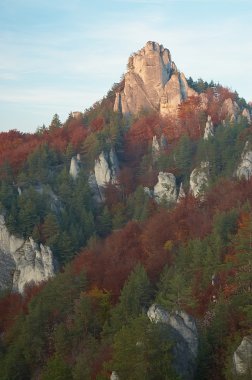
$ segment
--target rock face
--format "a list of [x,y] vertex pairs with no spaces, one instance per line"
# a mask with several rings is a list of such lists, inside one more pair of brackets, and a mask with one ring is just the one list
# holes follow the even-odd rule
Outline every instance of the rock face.
[[240,111],[240,109],[237,103],[230,98],[227,98],[223,103],[221,110],[221,114],[224,119],[227,119],[232,122],[236,121],[238,115]]
[[119,171],[119,163],[115,151],[112,147],[108,153],[102,152],[101,153],[96,161],[95,159],[94,173],[91,173],[89,179],[89,184],[94,193],[96,200],[102,201],[104,197],[103,196],[103,189],[106,184],[110,183],[114,184],[117,182],[117,178]]
[[208,137],[213,137],[214,135],[214,129],[212,121],[211,116],[208,115],[208,117],[205,128],[204,135],[204,140],[208,140],[210,138]]
[[192,379],[194,373],[198,351],[198,334],[196,325],[194,319],[186,313],[182,311],[178,311],[173,313],[170,313],[159,305],[153,304],[148,310],[147,314],[151,322],[156,323],[165,323],[169,328],[171,337],[175,343],[173,348],[174,362],[174,367],[183,380],[187,380]]
[[154,190],[154,196],[157,202],[161,202],[163,200],[169,203],[175,203],[177,199],[176,179],[174,175],[171,173],[159,172],[158,179],[158,183],[155,185]]
[[209,171],[209,162],[201,162],[200,167],[193,170],[190,176],[190,191],[193,195],[194,197],[198,197],[203,195],[205,190],[208,185]]
[[242,116],[246,118],[249,124],[250,122],[251,124],[251,116],[248,109],[244,108],[242,112]]
[[245,378],[252,378],[252,335],[248,336],[245,336],[233,355],[233,368],[235,375],[239,375],[238,376],[242,375],[249,376]]
[[4,217],[0,214],[0,264],[1,262],[0,271],[0,289],[10,288],[14,291],[23,292],[25,286],[30,283],[34,283],[36,284],[49,279],[50,277],[54,276],[55,270],[55,265],[53,255],[49,247],[41,245],[39,246],[30,238],[26,240],[22,239],[10,234],[5,224]]
[[252,174],[252,149],[251,145],[248,140],[245,144],[245,146],[241,156],[241,161],[236,171],[236,177],[241,180],[241,179],[245,179],[248,180],[251,178]]
[[103,152],[101,153],[95,163],[94,171],[97,184],[100,187],[104,187],[107,183],[111,182],[112,183],[116,183],[116,178],[119,170],[119,166],[116,154],[115,153],[114,149],[111,149],[108,155]]
[[79,166],[78,162],[77,157],[72,157],[71,160],[69,173],[75,181],[76,177],[77,178],[79,171]]
[[176,113],[178,105],[189,96],[196,95],[195,91],[188,87],[187,81],[182,73],[179,73],[171,57],[170,51],[157,43],[149,41],[142,49],[130,57],[128,63],[128,70],[125,76],[125,82],[123,90],[117,93],[114,108],[115,111],[120,111],[125,114],[130,113],[134,114],[138,113],[141,109],[145,109],[159,111],[163,115],[172,114]]

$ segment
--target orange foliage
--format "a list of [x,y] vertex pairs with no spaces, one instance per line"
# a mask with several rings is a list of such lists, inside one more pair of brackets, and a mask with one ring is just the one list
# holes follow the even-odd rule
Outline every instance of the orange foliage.
[[179,136],[186,134],[193,139],[199,139],[202,133],[201,130],[201,122],[200,124],[201,118],[200,97],[192,96],[182,103],[179,106],[178,116],[180,121]]
[[68,125],[61,128],[55,128],[52,130],[46,130],[41,134],[34,134],[22,133],[15,130],[0,133],[0,166],[7,162],[8,162],[15,171],[17,171],[30,154],[39,146],[46,143],[57,151],[64,151],[69,143],[71,143],[75,149],[79,149],[86,137],[88,132],[86,127],[77,119],[73,119],[68,124]]

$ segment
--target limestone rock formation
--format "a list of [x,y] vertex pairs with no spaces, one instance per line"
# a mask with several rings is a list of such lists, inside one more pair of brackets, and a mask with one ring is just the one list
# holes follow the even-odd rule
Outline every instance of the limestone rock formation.
[[10,234],[5,224],[4,217],[0,214],[0,264],[1,262],[0,271],[0,289],[10,288],[14,291],[23,292],[25,286],[30,283],[34,283],[37,284],[48,279],[54,275],[55,271],[55,264],[52,252],[49,247],[41,245],[39,246],[30,238],[26,240],[22,239]]
[[249,110],[246,108],[244,108],[242,112],[242,116],[246,118],[249,124],[250,122],[251,124],[251,116]]
[[80,167],[79,169],[79,164],[77,158],[78,157],[72,157],[71,160],[69,173],[75,181],[76,177],[77,178],[79,171]]
[[160,150],[160,145],[156,135],[154,137],[153,135],[152,144],[152,154],[153,158],[157,158],[159,156]]
[[95,161],[94,172],[90,174],[89,179],[89,185],[92,190],[97,201],[103,201],[103,188],[109,183],[116,184],[119,171],[119,165],[117,157],[115,150],[112,147],[108,153],[102,151],[98,158]]
[[155,198],[157,202],[161,202],[163,200],[169,203],[175,203],[177,199],[176,179],[174,175],[171,173],[159,172],[158,177],[158,181],[154,188],[154,198]]
[[180,185],[179,192],[177,200],[177,204],[178,203],[184,198],[185,198],[186,195],[184,190],[183,188],[183,184],[181,183]]
[[245,146],[241,156],[241,161],[236,171],[236,177],[239,179],[243,179],[241,178],[248,180],[251,178],[252,174],[252,149],[251,145],[248,140],[245,144]]
[[212,120],[210,115],[208,115],[208,116],[205,128],[204,135],[204,140],[208,140],[210,138],[208,137],[213,137],[214,135],[214,129]]
[[221,109],[221,114],[223,119],[227,119],[229,121],[233,122],[237,120],[237,117],[240,111],[240,109],[237,103],[230,98],[229,98],[224,101],[222,106]]
[[252,378],[252,335],[248,335],[250,336],[245,336],[233,355],[233,364],[234,374],[239,376],[244,375],[248,378]]
[[81,120],[83,117],[83,113],[79,111],[73,111],[75,112],[71,112],[73,113],[71,114],[73,118],[78,119],[76,120]]
[[183,380],[187,380],[192,379],[194,373],[198,351],[198,331],[194,319],[186,313],[182,311],[177,311],[172,314],[159,305],[153,304],[148,310],[147,314],[151,322],[156,323],[162,323],[167,325],[170,331],[171,337],[175,344],[173,348],[174,362],[174,367]]
[[160,111],[162,115],[176,113],[178,105],[189,96],[194,95],[196,96],[196,92],[189,87],[183,74],[179,72],[171,58],[170,51],[157,43],[149,41],[143,48],[129,58],[128,65],[128,70],[125,76],[124,88],[116,94],[116,98],[114,106],[114,111],[120,111],[125,114],[129,113],[136,114],[142,109]]
[[115,153],[114,149],[111,148],[111,149],[108,155],[103,152],[102,151],[95,163],[94,171],[97,184],[100,187],[104,187],[108,182],[116,183],[116,178],[119,170],[119,166],[116,154]]
[[200,167],[193,170],[190,176],[190,191],[194,197],[198,197],[203,196],[205,190],[208,185],[209,177],[209,162],[201,162]]
[[209,103],[207,95],[203,92],[204,93],[199,94],[200,100],[200,108],[204,111],[206,111],[208,107],[208,101]]
[[110,380],[120,380],[118,375],[117,375],[116,371],[112,371],[110,378]]

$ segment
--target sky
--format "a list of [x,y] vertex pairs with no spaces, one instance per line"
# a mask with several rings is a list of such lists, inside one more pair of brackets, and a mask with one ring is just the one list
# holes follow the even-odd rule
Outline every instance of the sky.
[[148,40],[158,42],[171,51],[172,58],[180,71],[194,79],[201,78],[207,81],[213,80],[236,91],[248,101],[252,101],[252,0],[24,0],[0,0],[0,132],[15,129],[25,132],[35,132],[37,128],[44,124],[48,126],[54,114],[58,114],[63,123],[71,111],[83,111],[105,95],[115,82],[118,82],[125,71],[129,55],[143,47]]

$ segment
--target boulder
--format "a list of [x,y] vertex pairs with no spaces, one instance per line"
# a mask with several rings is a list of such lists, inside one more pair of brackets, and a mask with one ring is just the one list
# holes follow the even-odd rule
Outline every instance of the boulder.
[[201,162],[200,167],[193,170],[190,176],[190,191],[194,197],[200,197],[204,195],[205,190],[208,185],[209,179],[209,162]]
[[52,252],[49,247],[41,245],[39,246],[31,237],[26,240],[10,234],[5,224],[4,217],[0,214],[0,264],[1,262],[0,271],[0,289],[2,290],[8,288],[21,293],[23,292],[25,286],[31,283],[37,284],[43,281],[45,281],[54,276],[55,272],[55,261]]
[[204,140],[208,140],[210,138],[208,137],[213,137],[214,135],[214,128],[212,120],[210,115],[208,115],[208,116],[205,128],[204,135]]
[[250,336],[245,336],[233,355],[233,371],[236,376],[246,375],[246,378],[252,378],[252,335],[248,335]]
[[243,151],[241,155],[241,161],[236,171],[236,177],[241,180],[241,179],[245,179],[248,180],[251,178],[252,174],[252,149],[251,145],[248,140],[245,144],[244,150]]
[[157,202],[161,202],[163,200],[169,203],[175,203],[177,199],[176,179],[174,175],[171,173],[159,172],[158,177],[158,181],[154,188],[154,198],[155,198]]
[[171,338],[174,342],[173,350],[174,362],[174,367],[183,380],[188,380],[192,379],[195,371],[198,351],[198,333],[195,321],[193,318],[186,313],[182,311],[169,312],[165,309],[157,304],[153,304],[148,310],[147,314],[151,322],[156,323],[161,323],[166,324],[169,329]]
[[124,87],[116,95],[114,106],[114,111],[120,111],[125,114],[130,113],[135,114],[144,109],[155,111],[160,111],[162,115],[172,113],[176,113],[178,105],[189,96],[196,95],[195,91],[189,88],[184,75],[179,73],[171,57],[170,51],[162,46],[155,42],[149,41],[143,48],[129,58],[128,65],[128,70],[125,76]]

